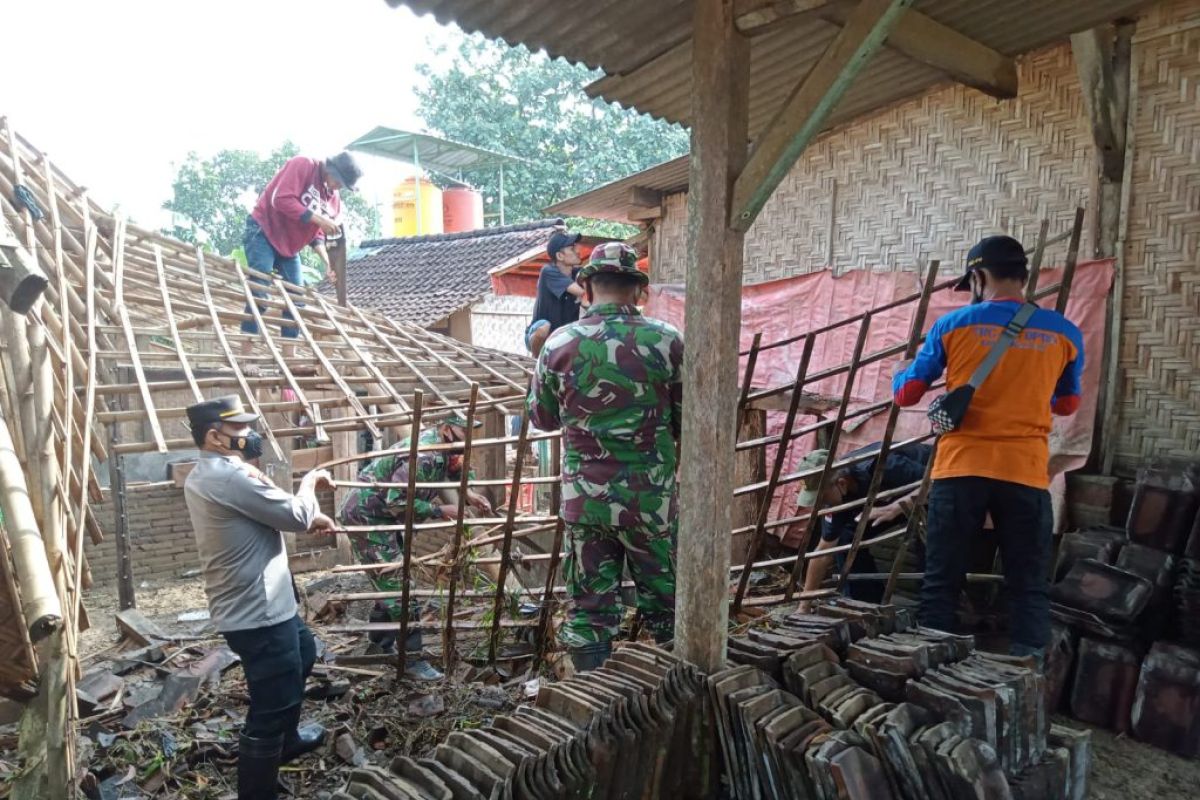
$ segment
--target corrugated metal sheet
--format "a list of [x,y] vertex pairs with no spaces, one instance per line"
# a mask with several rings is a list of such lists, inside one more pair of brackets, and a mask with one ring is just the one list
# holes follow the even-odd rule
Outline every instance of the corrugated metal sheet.
[[655,166],[548,207],[544,212],[558,216],[575,216],[628,222],[628,214],[632,207],[628,201],[631,188],[638,187],[657,191],[665,195],[686,190],[689,178],[689,158],[684,156]]
[[[691,0],[389,0],[394,6],[403,3],[419,13],[430,12],[442,23],[454,22],[465,29],[603,69],[608,75],[588,89],[604,98],[674,122],[689,122],[691,103]],[[1081,31],[1153,4],[1152,0],[917,0],[914,9],[1005,54],[1015,55],[1032,51]],[[768,123],[800,78],[809,70],[837,30],[836,25],[808,16],[789,26],[752,39],[750,117],[752,137]],[[887,49],[876,57],[841,103],[831,124],[835,125],[922,92],[942,79],[941,74]]]

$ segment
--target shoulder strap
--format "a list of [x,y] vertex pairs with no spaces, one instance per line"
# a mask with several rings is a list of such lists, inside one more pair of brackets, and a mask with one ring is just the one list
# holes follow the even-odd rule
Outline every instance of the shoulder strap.
[[1027,302],[1018,309],[984,359],[974,372],[969,382],[971,386],[977,389],[985,380],[1007,350],[1023,330],[1038,307],[1034,304]]

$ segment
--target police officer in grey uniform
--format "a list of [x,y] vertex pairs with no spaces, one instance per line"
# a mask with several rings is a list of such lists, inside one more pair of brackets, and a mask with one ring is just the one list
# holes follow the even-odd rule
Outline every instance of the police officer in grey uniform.
[[277,487],[248,462],[262,455],[262,439],[249,425],[259,417],[246,411],[237,395],[200,402],[186,409],[194,441],[201,451],[199,461],[185,481],[185,496],[201,560],[211,620],[241,660],[251,701],[239,743],[238,796],[240,800],[276,799],[278,767],[320,745],[326,733],[319,725],[299,726],[305,683],[315,661],[314,638],[297,613],[297,600],[282,532],[332,532],[335,523],[320,511],[315,493],[318,488],[332,488],[329,474],[322,469],[306,474],[295,496]]

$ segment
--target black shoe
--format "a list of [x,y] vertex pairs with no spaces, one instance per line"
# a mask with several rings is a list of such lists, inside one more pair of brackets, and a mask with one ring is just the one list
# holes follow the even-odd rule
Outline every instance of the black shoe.
[[287,764],[301,756],[317,749],[324,743],[326,735],[326,729],[318,723],[311,723],[307,725],[301,726],[289,735],[285,735],[280,761],[281,764]]
[[612,642],[599,642],[575,648],[569,650],[576,673],[593,670],[602,667],[612,653]]
[[278,769],[280,763],[283,735],[267,738],[256,738],[242,734],[239,738],[238,777],[238,800],[275,800],[278,796]]

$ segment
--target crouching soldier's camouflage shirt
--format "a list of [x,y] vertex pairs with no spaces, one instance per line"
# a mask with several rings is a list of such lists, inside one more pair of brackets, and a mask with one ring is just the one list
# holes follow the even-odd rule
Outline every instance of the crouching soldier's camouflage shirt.
[[[382,488],[362,487],[347,493],[338,515],[344,523],[361,525],[380,524],[393,524],[404,519],[407,488]],[[369,462],[359,473],[357,481],[406,484],[409,478],[409,457],[405,452],[381,456]],[[445,451],[418,454],[416,482],[438,482],[448,480],[449,453]],[[422,522],[441,517],[439,493],[437,489],[419,488],[414,491],[414,521]],[[442,441],[435,428],[420,433],[419,443],[423,445],[438,444]],[[407,450],[409,443],[408,438],[395,447],[399,450]]]
[[563,520],[573,523],[620,526],[666,526],[676,515],[676,446],[681,424],[681,371],[684,344],[680,332],[669,324],[642,316],[636,307],[604,304],[593,306],[584,318],[551,334],[538,360],[528,402],[531,422],[541,430],[563,429]]

